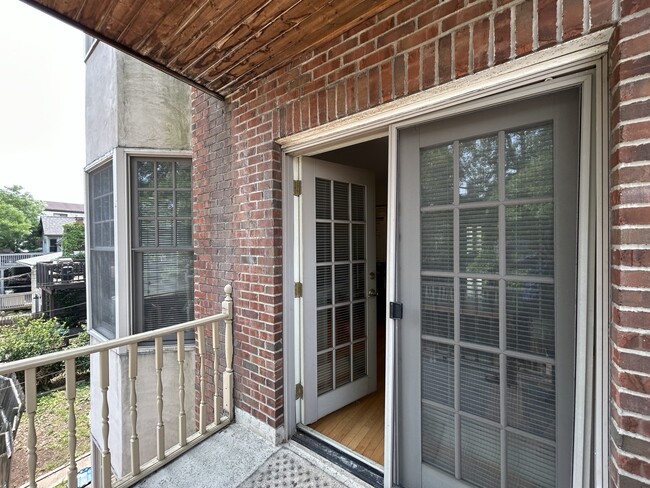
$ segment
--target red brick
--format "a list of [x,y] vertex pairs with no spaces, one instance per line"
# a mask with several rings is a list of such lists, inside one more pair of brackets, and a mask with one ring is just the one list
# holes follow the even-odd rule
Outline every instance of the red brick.
[[511,54],[511,12],[510,8],[496,14],[494,22],[495,64],[499,64],[509,59]]
[[556,0],[538,0],[538,45],[539,49],[545,48],[555,44],[557,37],[557,13]]
[[473,29],[472,43],[473,47],[473,67],[472,71],[476,73],[483,70],[488,67],[489,62],[488,57],[488,48],[490,44],[490,22],[488,18],[486,18],[474,24]]
[[368,76],[369,82],[369,106],[374,107],[378,105],[381,99],[380,85],[381,73],[379,66],[369,70]]
[[380,68],[381,72],[381,101],[385,103],[386,101],[390,101],[393,97],[393,68],[391,62],[387,62],[382,64]]
[[650,328],[650,312],[635,311],[619,310],[618,308],[614,307],[612,311],[612,321],[621,327],[636,328]]
[[516,42],[515,47],[515,52],[517,56],[521,56],[532,51],[532,46],[533,36],[532,29],[533,11],[532,7],[533,5],[532,1],[527,1],[518,5],[515,9],[515,18],[514,22],[515,28],[515,38]]
[[357,93],[358,101],[357,99],[359,110],[365,110],[369,105],[369,88],[368,73],[364,72],[358,75],[357,80],[358,91]]
[[463,8],[458,9],[452,14],[442,20],[442,24],[441,33],[449,32],[449,31],[461,25],[481,17],[490,12],[492,7],[492,2],[489,0],[485,0],[481,1],[479,0]]
[[[646,351],[650,351],[650,327],[649,325],[647,334],[643,334],[636,332],[627,332],[620,331],[615,327],[611,327],[610,338],[619,348],[626,349],[630,349]],[[650,382],[646,384],[650,387]],[[650,394],[650,391],[646,392]]]
[[[446,35],[439,40],[438,52],[439,56],[437,62],[438,69],[439,83],[442,84],[451,80],[452,74],[451,40],[451,35]],[[424,72],[424,65],[423,70]]]
[[625,17],[646,9],[648,8],[647,0],[621,0],[620,5],[621,17]]
[[469,44],[470,38],[469,31],[469,27],[466,27],[454,32],[454,68],[455,78],[460,78],[467,75],[469,72]]
[[629,183],[650,182],[650,163],[645,165],[620,168],[613,173],[611,177],[611,182],[612,186]]
[[[408,53],[407,66],[407,89],[409,95],[417,92],[420,90],[420,49],[414,49]],[[433,64],[430,68],[435,79],[435,59]]]
[[395,98],[399,98],[405,94],[406,69],[405,64],[405,56],[401,55],[395,58],[393,66],[393,86]]
[[613,284],[621,286],[644,288],[650,288],[650,271],[635,271],[612,269],[611,272],[611,279]]
[[563,15],[562,22],[562,39],[567,40],[575,38],[582,34],[584,28],[583,21],[583,15],[584,11],[583,0],[562,0]]
[[646,225],[650,224],[650,207],[625,207],[616,209],[612,213],[612,221],[617,225]]
[[[435,85],[435,70],[436,66],[435,43],[431,43],[422,47],[422,68],[421,72],[422,78],[422,89],[428,89]],[[420,77],[418,73],[420,69],[419,65],[413,68],[414,73],[417,73],[415,80],[419,80]]]

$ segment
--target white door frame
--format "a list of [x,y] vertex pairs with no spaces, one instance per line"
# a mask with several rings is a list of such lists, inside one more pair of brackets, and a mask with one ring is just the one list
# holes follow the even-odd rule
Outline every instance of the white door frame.
[[[312,155],[383,136],[389,135],[388,236],[395,236],[398,132],[401,128],[512,100],[516,90],[529,90],[530,95],[556,89],[567,81],[556,79],[570,73],[591,71],[591,81],[586,85],[592,88],[593,112],[585,120],[593,120],[591,127],[584,123],[581,153],[590,152],[594,171],[591,182],[580,182],[591,185],[595,226],[592,231],[594,239],[592,281],[598,298],[591,310],[595,330],[589,335],[578,339],[578,345],[595,344],[593,391],[596,400],[593,406],[594,432],[582,425],[583,435],[593,435],[594,456],[576,457],[574,485],[594,466],[594,487],[607,487],[608,445],[608,383],[609,365],[607,320],[609,315],[608,192],[608,164],[607,64],[608,42],[614,30],[610,28],[512,61],[482,72],[366,111],[277,141],[283,148],[283,188],[291,188],[299,175],[294,158],[305,155]],[[301,299],[295,298],[294,285],[302,261],[295,247],[301,237],[296,235],[296,200],[291,191],[283,192],[283,216],[295,216],[283,219],[284,279],[284,318],[285,434],[287,439],[294,434],[297,420],[295,386],[297,382],[296,341],[300,340],[295,326],[302,314]],[[386,387],[384,479],[386,488],[392,488],[397,473],[394,454],[396,447],[395,406],[393,400],[397,395],[395,346],[397,321],[386,318]],[[387,244],[388,260],[387,269],[394,269],[396,262],[396,242],[389,238]],[[387,280],[387,302],[396,301],[397,293],[395,279]],[[582,398],[582,412],[589,405]],[[577,357],[576,361],[585,362],[588,358]],[[581,399],[576,398],[576,409]],[[584,267],[578,273],[588,272]]]

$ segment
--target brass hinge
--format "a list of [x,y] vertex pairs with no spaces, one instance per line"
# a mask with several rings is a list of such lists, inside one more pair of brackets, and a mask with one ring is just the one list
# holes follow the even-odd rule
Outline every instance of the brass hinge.
[[293,192],[294,196],[298,197],[302,195],[302,184],[301,180],[294,180],[293,183]]
[[294,297],[297,298],[302,298],[303,294],[303,286],[301,282],[297,282],[295,283],[294,292]]
[[296,400],[301,399],[303,399],[303,393],[304,393],[303,389],[303,385],[299,383],[300,384],[296,384],[296,393],[295,391],[296,396]]

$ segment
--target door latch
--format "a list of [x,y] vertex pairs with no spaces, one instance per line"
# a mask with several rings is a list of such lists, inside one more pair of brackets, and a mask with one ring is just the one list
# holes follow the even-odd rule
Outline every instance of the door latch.
[[389,318],[392,319],[402,319],[403,317],[403,304],[398,302],[390,302],[389,307]]

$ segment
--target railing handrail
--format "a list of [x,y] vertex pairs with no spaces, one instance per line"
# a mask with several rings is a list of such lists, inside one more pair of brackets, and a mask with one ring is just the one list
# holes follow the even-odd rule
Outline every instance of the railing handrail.
[[5,363],[0,363],[0,375],[7,375],[11,373],[29,369],[42,367],[52,363],[80,357],[125,346],[136,343],[155,340],[158,337],[162,337],[199,326],[208,324],[217,321],[231,318],[229,312],[222,312],[222,313],[166,327],[151,331],[134,334],[123,338],[113,339],[97,344],[85,346],[68,350],[60,351],[38,356]]

